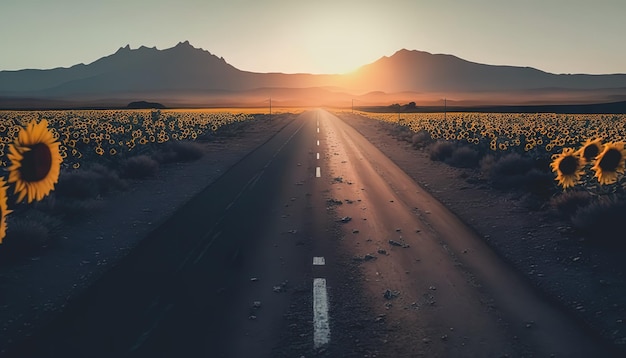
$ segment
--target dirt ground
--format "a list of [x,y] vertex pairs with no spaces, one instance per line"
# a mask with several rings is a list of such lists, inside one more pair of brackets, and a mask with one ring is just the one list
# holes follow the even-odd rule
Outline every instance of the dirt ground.
[[[573,235],[566,225],[543,210],[529,210],[522,194],[497,192],[478,178],[478,174],[467,169],[458,169],[429,159],[427,153],[413,149],[409,143],[398,140],[391,135],[388,125],[344,113],[341,117],[353,126],[389,157],[419,184],[448,207],[490,244],[500,255],[550,298],[559,302],[574,315],[618,344],[626,347],[626,301],[622,298],[626,295],[625,264],[619,253],[593,245]],[[62,238],[44,254],[9,264],[0,264],[0,349],[19,337],[30,334],[34,328],[47,321],[67,304],[68,300],[95,280],[133,247],[145,235],[196,193],[209,184],[232,165],[269,138],[290,121],[293,115],[283,115],[251,122],[239,135],[208,143],[205,155],[196,162],[163,166],[156,178],[133,183],[129,190],[113,194],[103,199],[102,208],[90,218],[65,230]]]

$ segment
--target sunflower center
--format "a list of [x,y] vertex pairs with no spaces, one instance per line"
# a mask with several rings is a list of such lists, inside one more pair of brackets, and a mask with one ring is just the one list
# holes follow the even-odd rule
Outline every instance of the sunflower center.
[[603,171],[610,172],[616,171],[622,158],[622,154],[619,150],[613,149],[609,149],[602,157],[599,162],[599,166]]
[[51,169],[52,161],[52,154],[48,146],[43,143],[38,143],[32,146],[31,146],[29,151],[23,153],[23,159],[21,162],[20,172],[23,180],[27,182],[36,182],[45,178]]
[[597,146],[593,145],[589,145],[585,148],[584,149],[583,154],[584,158],[588,161],[590,161],[596,157],[599,153],[599,149]]
[[579,163],[577,158],[573,156],[565,156],[560,162],[558,168],[561,173],[566,176],[575,174],[578,168]]

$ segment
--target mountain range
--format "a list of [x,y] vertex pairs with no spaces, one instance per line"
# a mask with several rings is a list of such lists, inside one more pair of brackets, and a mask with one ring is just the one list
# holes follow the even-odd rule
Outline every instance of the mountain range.
[[351,73],[326,75],[270,73],[258,73],[239,70],[220,58],[185,41],[171,48],[160,50],[143,46],[133,50],[127,45],[111,55],[99,59],[89,64],[79,64],[71,67],[42,70],[29,69],[14,71],[0,71],[0,108],[121,106],[131,101],[142,100],[161,102],[168,106],[266,106],[269,98],[277,105],[327,105],[349,107],[355,100],[358,105],[382,105],[412,101],[424,105],[440,103],[444,97],[451,103],[471,105],[582,103],[606,102],[626,100],[626,74],[589,75],[585,74],[552,74],[528,67],[501,66],[473,63],[454,56],[403,49],[392,55],[363,66]]

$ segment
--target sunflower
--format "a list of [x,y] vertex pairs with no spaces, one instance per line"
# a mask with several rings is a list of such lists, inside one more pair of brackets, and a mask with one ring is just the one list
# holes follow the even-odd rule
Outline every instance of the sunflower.
[[6,221],[6,216],[11,213],[11,210],[8,210],[7,205],[7,188],[6,183],[4,179],[0,178],[0,244],[6,235],[6,230],[7,226]]
[[603,149],[602,138],[597,138],[593,139],[587,139],[579,151],[580,155],[586,163],[592,163],[597,156],[601,153]]
[[624,174],[625,167],[626,151],[624,147],[625,143],[623,142],[613,142],[605,144],[603,151],[599,154],[593,167],[593,169],[598,180],[602,185],[616,183],[618,174]]
[[8,169],[10,173],[8,183],[15,183],[15,194],[19,194],[17,202],[21,201],[27,196],[29,204],[34,200],[40,201],[53,190],[58,180],[62,158],[59,152],[59,143],[48,129],[48,123],[45,119],[38,123],[33,121],[19,131],[17,139],[9,147],[8,157],[12,165]]
[[557,175],[556,179],[563,188],[566,189],[575,185],[579,182],[580,178],[583,173],[583,162],[574,149],[570,148],[563,148],[562,153],[553,155],[552,157],[553,161],[550,165],[552,169]]

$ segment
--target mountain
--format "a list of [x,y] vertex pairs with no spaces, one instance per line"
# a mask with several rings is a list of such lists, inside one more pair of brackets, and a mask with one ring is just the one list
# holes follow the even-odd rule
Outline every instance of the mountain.
[[140,92],[157,92],[183,91],[187,92],[206,91],[238,91],[264,87],[284,86],[299,83],[312,86],[321,85],[327,76],[316,76],[304,74],[289,75],[252,73],[239,70],[220,58],[204,50],[195,48],[185,41],[172,48],[161,50],[142,46],[134,51],[127,45],[111,55],[100,59],[88,65],[81,64],[70,67],[47,70],[0,71],[0,93],[41,96],[100,95]]
[[390,57],[384,57],[373,63],[362,67],[354,74],[354,84],[364,88],[376,86],[378,90],[389,92],[414,91],[455,92],[482,91],[513,91],[543,89],[593,90],[626,87],[626,74],[607,75],[563,74],[552,74],[528,67],[501,66],[481,64],[467,61],[451,55],[437,54],[413,50],[402,49]]
[[168,106],[193,106],[234,104],[263,106],[269,96],[279,103],[297,105],[345,105],[353,99],[377,105],[403,101],[436,102],[445,97],[469,103],[532,103],[562,101],[571,102],[626,100],[626,74],[602,75],[557,75],[527,67],[497,66],[474,63],[452,56],[403,49],[388,57],[384,57],[349,74],[339,75],[288,74],[280,73],[256,73],[239,70],[208,51],[194,47],[186,40],[171,48],[160,50],[143,46],[133,50],[127,45],[116,52],[91,63],[47,70],[0,71],[0,108],[52,107],[83,106],[114,106],[140,100],[161,102]]

